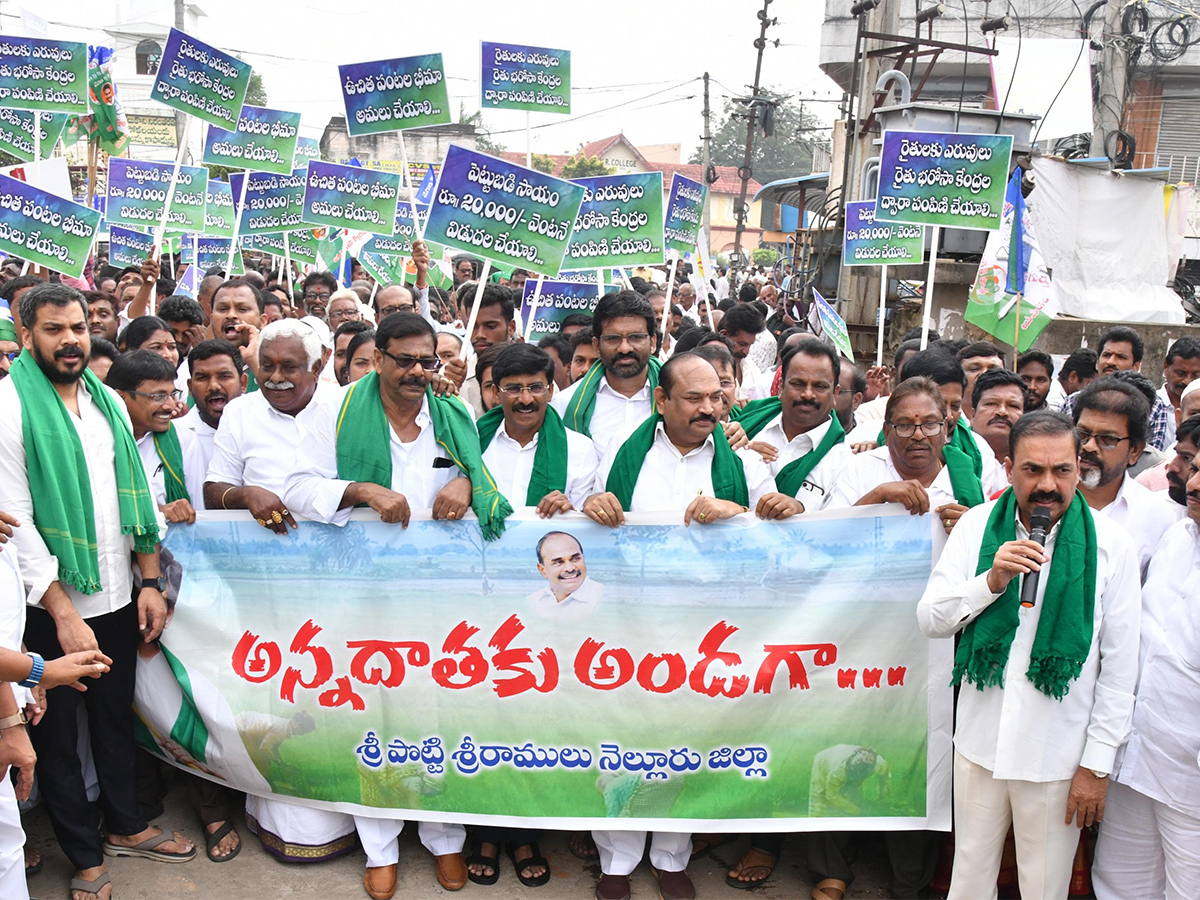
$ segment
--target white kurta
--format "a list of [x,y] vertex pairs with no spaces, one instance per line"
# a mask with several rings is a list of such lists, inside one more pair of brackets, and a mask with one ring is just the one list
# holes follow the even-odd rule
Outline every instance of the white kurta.
[[198,511],[207,509],[203,496],[203,486],[214,450],[217,429],[211,427],[201,418],[197,409],[193,407],[189,412],[174,422],[181,446],[186,484],[194,508]]
[[[834,446],[829,451],[808,475],[796,496],[804,506],[805,512],[816,512],[828,506],[832,497],[834,487],[839,481],[846,466],[850,464],[853,455],[844,440]],[[781,413],[755,436],[754,441],[761,441],[773,445],[779,452],[778,458],[768,465],[772,477],[776,477],[783,468],[815,449],[825,438],[832,424],[832,420],[828,419],[809,431],[798,435],[789,441],[784,430]]]
[[[23,853],[25,838],[13,786],[7,773],[0,780],[0,897],[16,900],[28,900]],[[6,544],[0,544],[0,647],[19,652],[25,621],[25,599],[17,548],[11,540]],[[14,685],[10,685],[20,707],[25,705],[26,690]],[[0,689],[8,689],[0,684]]]
[[[604,457],[615,451],[651,413],[653,397],[648,381],[633,397],[627,397],[609,386],[606,376],[601,376],[597,391],[593,412],[588,429],[599,457]],[[582,381],[577,381],[552,397],[551,405],[563,418],[568,428],[572,425],[567,419],[566,413],[567,407]]]
[[1126,474],[1122,478],[1121,486],[1115,500],[1099,511],[1123,527],[1135,543],[1139,562],[1139,570],[1143,580],[1164,535],[1179,520],[1170,507],[1164,504],[1159,496]]

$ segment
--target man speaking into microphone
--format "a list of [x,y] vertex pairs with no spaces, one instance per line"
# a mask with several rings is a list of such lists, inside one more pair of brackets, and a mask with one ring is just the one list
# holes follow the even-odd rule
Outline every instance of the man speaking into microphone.
[[[1102,514],[1093,515],[1078,488],[1080,445],[1071,421],[1057,412],[1042,411],[1023,416],[1012,428],[1006,469],[1011,485],[997,500],[968,510],[952,532],[918,606],[918,625],[930,638],[947,638],[961,632],[955,659],[953,682],[959,685],[954,770],[955,856],[948,900],[968,900],[995,895],[1001,852],[1010,822],[1015,832],[1021,896],[1065,900],[1081,828],[1100,820],[1116,751],[1128,738],[1137,676],[1140,605],[1139,565],[1129,535]],[[1031,516],[1047,511],[1050,521],[1043,546],[1031,538]],[[1021,605],[1021,582],[1037,578],[1031,607]]]

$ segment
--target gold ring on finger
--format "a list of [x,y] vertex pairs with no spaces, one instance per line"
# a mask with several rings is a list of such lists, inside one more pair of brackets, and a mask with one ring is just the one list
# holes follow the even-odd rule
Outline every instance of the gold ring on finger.
[[256,522],[261,526],[265,527],[267,524],[266,520],[265,520],[261,518],[256,518]]
[[276,524],[282,523],[283,519],[281,514],[277,509],[276,511],[272,511],[271,516],[272,521]]
[[706,514],[702,512],[698,515],[698,518],[702,521],[706,519]]
[[448,514],[448,518],[450,519],[454,519],[456,515],[454,511],[450,511]]

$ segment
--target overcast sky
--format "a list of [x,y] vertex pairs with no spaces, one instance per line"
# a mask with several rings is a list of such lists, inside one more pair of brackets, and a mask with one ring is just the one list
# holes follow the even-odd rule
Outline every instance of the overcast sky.
[[[356,2],[349,0],[197,0],[206,15],[196,36],[225,50],[238,51],[262,74],[272,107],[302,112],[302,134],[318,137],[331,115],[344,114],[336,65],[436,52],[443,54],[452,106],[463,103],[469,113],[479,108],[480,40],[567,49],[572,53],[573,98],[571,115],[532,114],[532,150],[543,153],[573,152],[580,144],[622,131],[637,145],[680,142],[685,162],[702,135],[702,72],[711,72],[712,108],[719,115],[724,97],[745,91],[754,74],[758,0],[574,3],[561,0],[447,0],[443,2]],[[767,34],[782,43],[764,54],[762,85],[788,89],[806,98],[838,98],[837,88],[816,66],[824,3],[819,0],[774,0],[769,13],[780,20]],[[1,4],[3,31],[17,31],[16,11],[22,6],[51,21],[50,37],[68,40],[103,39],[95,30],[116,24],[120,8],[142,10],[165,25],[174,20],[171,0],[18,0]],[[525,113],[514,111],[486,111],[485,124],[509,150],[525,149]],[[836,103],[816,103],[810,108],[828,122],[836,116]],[[71,22],[92,33],[55,24]]]

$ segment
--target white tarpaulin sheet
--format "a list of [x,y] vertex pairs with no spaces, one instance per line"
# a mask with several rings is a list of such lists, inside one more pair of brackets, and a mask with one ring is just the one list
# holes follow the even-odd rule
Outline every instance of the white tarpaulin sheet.
[[1060,314],[1088,319],[1182,324],[1186,319],[1178,296],[1166,285],[1172,278],[1163,183],[1090,169],[1040,157],[1032,162],[1037,186],[1027,200],[1044,256],[1060,298]]

